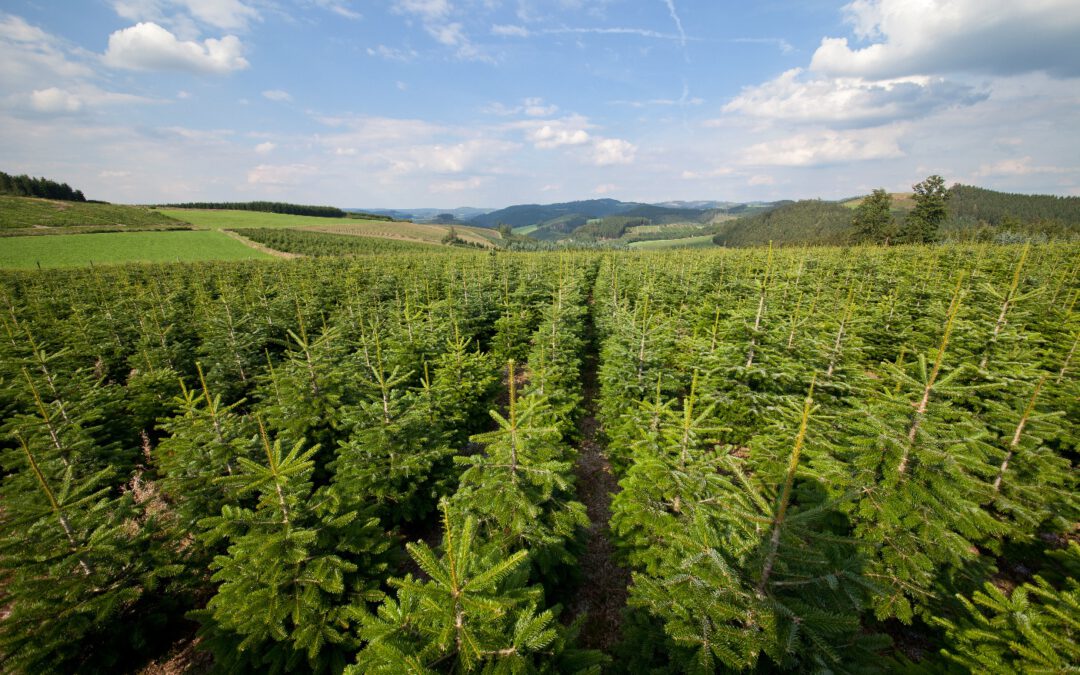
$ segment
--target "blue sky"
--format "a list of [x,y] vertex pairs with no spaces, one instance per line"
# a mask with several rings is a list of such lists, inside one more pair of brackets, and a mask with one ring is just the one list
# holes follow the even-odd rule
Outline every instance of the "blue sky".
[[63,179],[93,197],[120,202],[274,199],[352,207],[498,207],[516,203],[612,197],[626,200],[840,198],[882,187],[901,192],[928,175],[1010,191],[1080,195],[1080,3],[1075,0],[828,0],[737,2],[717,0],[78,0],[5,0],[0,18],[0,170]]

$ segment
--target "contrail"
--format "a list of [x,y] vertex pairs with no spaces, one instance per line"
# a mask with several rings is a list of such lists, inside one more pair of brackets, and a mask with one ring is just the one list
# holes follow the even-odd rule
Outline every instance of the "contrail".
[[677,13],[674,0],[663,0],[667,6],[670,14],[676,26],[680,39],[681,46],[685,49],[687,41],[687,37],[680,18]]

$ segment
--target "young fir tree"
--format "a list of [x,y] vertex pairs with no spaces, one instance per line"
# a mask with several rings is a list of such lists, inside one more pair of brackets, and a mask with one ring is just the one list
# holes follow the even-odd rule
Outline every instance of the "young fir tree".
[[160,559],[152,566],[146,554],[150,539],[156,536],[157,523],[141,518],[130,493],[115,496],[110,484],[115,474],[111,467],[93,469],[66,452],[87,452],[85,445],[58,446],[38,433],[25,437],[16,431],[17,447],[6,452],[2,461],[6,477],[1,493],[4,506],[0,521],[0,600],[11,612],[0,623],[0,669],[13,672],[108,672],[131,664],[126,660],[144,646],[154,625],[137,617],[136,605],[145,593],[178,571],[178,567]]
[[429,579],[423,582],[410,576],[389,581],[398,590],[395,598],[386,597],[375,616],[367,617],[359,635],[367,644],[348,674],[379,673],[394,675],[401,673],[598,673],[603,658],[599,653],[574,649],[571,645],[577,627],[565,628],[556,621],[556,609],[541,610],[542,588],[523,586],[528,554],[524,549],[507,555],[500,547],[485,545],[477,539],[476,519],[467,516],[459,526],[451,520],[450,504],[443,502],[444,552],[440,558],[423,541],[406,545],[412,558]]
[[483,454],[455,458],[465,469],[460,478],[460,487],[451,502],[455,512],[476,518],[485,540],[493,542],[504,551],[530,550],[533,563],[544,576],[551,574],[557,566],[574,562],[567,545],[589,522],[584,505],[574,500],[572,463],[573,455],[554,427],[545,399],[535,396],[517,397],[514,363],[509,364],[510,392],[508,418],[493,410],[490,414],[499,426],[496,430],[474,436],[472,440],[485,445]]
[[865,669],[886,642],[861,630],[860,613],[868,592],[855,542],[839,534],[831,521],[837,505],[821,497],[821,491],[812,489],[816,478],[801,460],[814,401],[808,394],[799,416],[799,428],[792,443],[788,433],[755,437],[749,455],[727,454],[719,462],[724,473],[715,484],[714,499],[697,502],[679,527],[673,528],[659,544],[665,555],[652,572],[635,573],[630,602],[663,622],[665,633],[672,644],[670,658],[678,671],[708,673],[723,669],[767,667],[760,657],[767,656],[773,668],[842,672]]
[[183,531],[192,534],[199,533],[198,521],[210,515],[220,514],[223,505],[235,503],[235,497],[229,493],[228,486],[217,479],[234,474],[239,470],[238,458],[254,456],[252,440],[257,431],[253,422],[237,413],[244,400],[225,406],[219,393],[211,393],[200,363],[196,365],[199,373],[201,390],[188,389],[181,381],[181,396],[177,399],[178,414],[161,422],[158,427],[168,435],[154,449],[153,454],[159,477],[159,485],[173,505]]
[[1050,552],[1051,557],[1059,559],[1066,574],[1065,582],[1055,585],[1040,576],[1007,592],[990,581],[970,598],[958,595],[965,612],[955,619],[933,618],[932,622],[946,631],[943,655],[969,672],[979,672],[1011,674],[1073,672],[1080,663],[1080,546],[1074,541],[1067,550]]
[[[988,507],[993,516],[1007,528],[1006,536],[1013,541],[1032,541],[1042,531],[1066,532],[1073,527],[1080,512],[1080,502],[1076,494],[1077,477],[1071,462],[1043,442],[1059,425],[1064,411],[1047,411],[1038,407],[1039,397],[1048,378],[1045,374],[1031,391],[1030,396],[1012,397],[1007,404],[992,403],[987,414],[988,424],[998,435],[998,442],[1004,451],[991,479],[991,495]],[[990,541],[989,547],[998,551],[997,541]]]
[[343,503],[334,490],[312,490],[311,478],[316,447],[305,450],[301,441],[285,452],[277,439],[272,445],[260,427],[264,463],[245,457],[237,458],[238,472],[218,479],[237,497],[255,496],[255,508],[225,505],[220,515],[203,520],[204,538],[209,546],[224,538],[229,544],[227,553],[216,557],[211,566],[219,589],[205,609],[191,614],[203,624],[200,631],[221,672],[288,672],[305,666],[316,672],[339,672],[359,646],[354,630],[367,612],[366,603],[381,598],[378,588],[386,566],[383,555],[390,542],[376,520]]
[[431,397],[408,389],[405,385],[412,373],[400,374],[396,368],[389,373],[384,370],[380,349],[376,359],[368,363],[369,371],[362,378],[365,390],[371,390],[373,395],[341,411],[342,426],[349,429],[349,435],[339,446],[333,467],[334,482],[343,496],[365,502],[372,499],[380,505],[380,515],[389,522],[406,522],[418,520],[433,509],[437,501],[434,485],[438,480],[436,468],[443,468],[454,453],[435,417]]
[[1002,534],[1004,528],[982,506],[990,497],[994,461],[1003,454],[993,443],[984,425],[971,412],[952,403],[953,399],[970,395],[974,387],[964,383],[965,367],[949,367],[946,357],[961,304],[962,293],[958,283],[944,318],[944,329],[937,349],[908,363],[907,369],[883,363],[884,388],[874,397],[845,416],[839,425],[845,437],[838,445],[848,448],[839,456],[851,465],[851,487],[861,494],[852,513],[855,536],[875,551],[867,566],[867,576],[883,590],[874,599],[878,618],[895,617],[909,623],[917,607],[925,609],[937,593],[938,576],[950,574],[979,557],[977,543]]

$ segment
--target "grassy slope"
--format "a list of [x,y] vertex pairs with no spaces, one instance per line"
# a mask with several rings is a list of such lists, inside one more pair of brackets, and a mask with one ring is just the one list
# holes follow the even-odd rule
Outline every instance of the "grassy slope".
[[[449,226],[403,222],[372,221],[348,218],[342,219],[242,211],[214,210],[162,210],[167,214],[201,228],[217,229],[268,228],[293,228],[332,233],[415,241],[427,243],[440,243],[449,231]],[[457,235],[464,240],[486,245],[500,237],[496,231],[470,226],[454,225]]]
[[50,227],[72,227],[89,226],[94,227],[163,228],[172,226],[179,227],[183,224],[159,212],[142,207],[119,205],[72,202],[22,197],[0,196],[0,228],[7,229]]
[[[909,211],[914,207],[914,193],[890,193],[892,200],[892,210]],[[864,201],[865,197],[861,197],[842,202],[841,205],[851,209],[855,209]]]
[[170,232],[133,232],[17,237],[5,238],[0,245],[0,268],[35,268],[39,262],[42,267],[62,267],[139,262],[163,262],[217,260],[267,259],[272,257],[253,249],[219,231],[174,231]]
[[704,235],[674,239],[666,239],[647,241],[640,241],[629,244],[629,248],[641,250],[652,250],[682,248],[702,248],[714,246],[712,239],[712,235]]

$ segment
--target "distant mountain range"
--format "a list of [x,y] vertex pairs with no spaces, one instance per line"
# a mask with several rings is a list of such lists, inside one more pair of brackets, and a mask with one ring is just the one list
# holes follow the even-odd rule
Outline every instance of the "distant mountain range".
[[[814,200],[763,202],[738,202],[709,200],[660,202],[654,204],[606,199],[595,199],[549,204],[521,204],[498,209],[464,207],[452,209],[354,209],[422,222],[458,223],[487,228],[509,225],[515,233],[540,240],[609,241],[628,243],[715,235],[715,242],[733,247],[769,242],[833,244],[850,240],[851,215],[862,197],[844,200]],[[1080,231],[1080,198],[1005,193],[956,184],[950,189],[949,216],[942,234],[969,237],[978,231],[986,236],[1025,224],[1024,230],[1059,234]],[[893,194],[893,214],[899,221],[914,204],[911,193]]]

